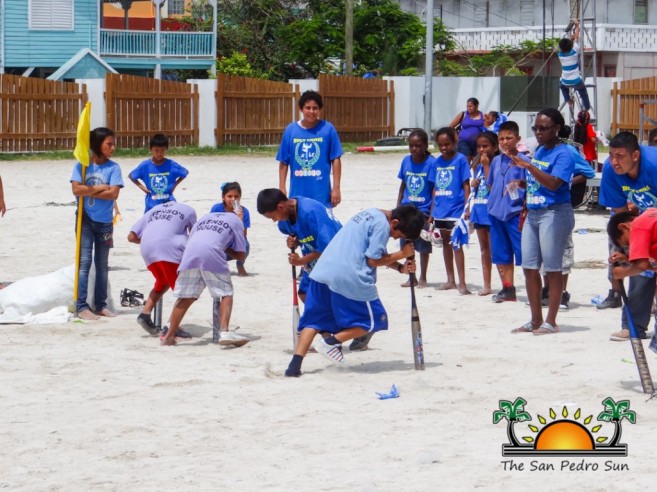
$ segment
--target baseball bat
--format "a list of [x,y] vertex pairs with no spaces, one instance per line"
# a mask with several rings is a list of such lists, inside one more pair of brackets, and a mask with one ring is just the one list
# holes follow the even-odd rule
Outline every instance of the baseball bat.
[[416,278],[414,272],[409,272],[409,281],[411,293],[411,325],[413,348],[415,370],[424,370],[425,366],[420,318],[416,302],[415,289]]
[[[293,346],[293,350],[295,350],[298,342],[298,329],[300,317],[298,296],[297,289],[297,278],[296,267],[292,264],[292,280],[293,294],[292,317],[292,326]],[[291,248],[291,253],[295,252],[295,248]]]
[[654,392],[654,387],[641,339],[638,335],[631,313],[623,281],[620,281],[620,293],[623,303],[630,333],[630,339],[635,359],[644,393],[652,395]]

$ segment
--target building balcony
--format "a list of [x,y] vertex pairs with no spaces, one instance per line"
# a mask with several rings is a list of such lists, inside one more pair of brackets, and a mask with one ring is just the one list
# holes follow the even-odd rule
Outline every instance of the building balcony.
[[104,57],[158,57],[166,59],[205,58],[214,58],[215,54],[213,33],[204,32],[160,31],[160,48],[158,54],[157,45],[157,35],[155,31],[135,31],[100,29],[100,39],[99,54]]
[[[465,29],[451,29],[450,31],[458,46],[457,50],[473,51],[477,52],[482,51],[486,52],[502,45],[517,46],[523,41],[540,42],[543,37],[542,26],[527,26],[526,28],[516,27]],[[615,52],[619,51],[630,52],[652,53],[657,52],[657,26],[640,25],[597,24],[595,33],[596,49],[600,52]],[[565,25],[546,26],[546,38],[559,37],[564,35]],[[586,45],[590,46],[588,39]]]

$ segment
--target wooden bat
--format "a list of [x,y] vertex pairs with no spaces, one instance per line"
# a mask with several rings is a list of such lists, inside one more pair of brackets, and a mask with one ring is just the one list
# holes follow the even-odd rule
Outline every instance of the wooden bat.
[[628,298],[625,289],[624,284],[621,280],[620,285],[620,292],[623,302],[623,308],[625,312],[630,333],[630,339],[635,359],[644,393],[652,395],[654,394],[654,387],[641,339],[638,335],[630,310],[628,302]]
[[414,286],[416,282],[416,278],[414,273],[409,273],[409,281],[411,293],[411,325],[413,348],[415,370],[424,370],[425,366],[422,337],[421,326],[418,309],[417,308]]
[[[297,276],[296,267],[292,264],[292,278],[293,294],[292,317],[292,326],[293,346],[293,350],[295,350],[298,342],[298,329],[300,317],[298,296],[297,289]],[[296,250],[292,247],[291,251],[293,254]]]

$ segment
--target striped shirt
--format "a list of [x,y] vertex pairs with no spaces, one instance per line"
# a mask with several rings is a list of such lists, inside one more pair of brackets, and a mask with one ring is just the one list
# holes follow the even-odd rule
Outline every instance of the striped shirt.
[[562,75],[560,80],[563,85],[572,86],[582,83],[582,80],[578,63],[579,51],[579,47],[577,43],[574,43],[572,49],[566,53],[559,51],[558,56],[560,62],[562,66]]

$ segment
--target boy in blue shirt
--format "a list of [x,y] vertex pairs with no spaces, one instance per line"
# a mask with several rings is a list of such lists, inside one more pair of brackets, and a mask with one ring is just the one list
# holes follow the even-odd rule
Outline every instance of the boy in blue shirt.
[[[391,211],[372,208],[361,211],[346,223],[334,237],[319,259],[310,276],[304,312],[299,323],[300,338],[293,357],[284,375],[290,377],[301,377],[301,363],[317,333],[330,334],[327,338],[319,337],[313,348],[332,363],[340,365],[346,364],[342,352],[342,343],[355,338],[364,336],[371,332],[387,330],[387,314],[378,296],[376,285],[376,268],[383,266],[394,268],[403,274],[415,271],[414,261],[410,258],[414,251],[413,241],[419,236],[425,222],[424,216],[414,205],[403,205]],[[409,240],[397,253],[387,253],[387,244],[390,237]]]
[[170,201],[176,201],[173,195],[175,189],[188,174],[188,170],[173,160],[166,158],[169,142],[168,137],[163,134],[156,134],[151,138],[149,145],[152,156],[141,163],[128,175],[131,181],[146,194],[145,201],[145,213],[155,206]]
[[[286,195],[286,183],[288,168],[290,169],[290,196],[302,196],[315,199],[329,208],[337,206],[341,200],[341,156],[343,152],[337,132],[332,124],[319,118],[323,103],[320,94],[314,91],[306,91],[301,95],[298,105],[302,114],[302,120],[289,124],[284,133],[276,158],[279,162],[279,189]],[[331,170],[333,174],[333,186],[330,178]]]
[[305,303],[306,294],[309,281],[309,275],[322,253],[342,226],[338,220],[333,216],[332,210],[315,200],[303,197],[288,197],[277,188],[263,189],[257,196],[257,206],[258,212],[267,218],[277,222],[279,231],[287,235],[287,247],[292,250],[301,247],[302,257],[295,252],[288,255],[288,260],[291,265],[302,268],[302,277],[298,289],[299,298]]
[[512,157],[517,156],[529,163],[530,159],[523,154],[519,154],[517,147],[521,139],[517,123],[511,120],[501,124],[499,128],[498,140],[501,153],[493,159],[486,177],[487,184],[490,189],[487,206],[489,218],[491,225],[491,257],[499,272],[503,287],[501,291],[492,296],[492,302],[499,303],[517,300],[514,282],[514,257],[516,266],[520,266],[522,262],[520,221],[525,195],[524,188],[519,187],[519,183],[526,181],[526,170],[514,164]]
[[[648,146],[640,146],[636,136],[629,132],[620,132],[611,139],[609,146],[609,156],[603,167],[599,201],[603,205],[611,208],[616,213],[627,211],[632,207],[642,213],[646,210],[657,206],[657,148]],[[628,301],[630,311],[640,337],[645,339],[650,319],[650,314],[655,293],[655,280],[653,271],[648,271],[643,274],[631,276],[629,280]],[[621,341],[629,340],[629,332],[625,311],[623,311],[621,330],[611,335],[610,340]],[[614,261],[615,252],[611,254],[610,260]]]

